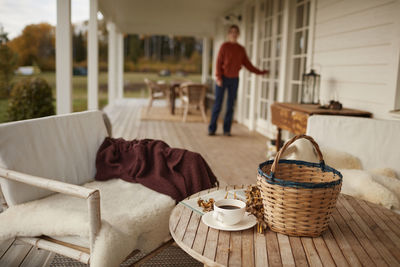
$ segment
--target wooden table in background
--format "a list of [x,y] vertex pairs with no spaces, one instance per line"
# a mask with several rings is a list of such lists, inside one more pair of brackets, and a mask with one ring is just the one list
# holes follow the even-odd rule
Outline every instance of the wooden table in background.
[[[171,213],[169,225],[171,234],[176,243],[192,257],[208,266],[243,266],[247,267],[284,266],[394,266],[400,266],[400,215],[380,206],[345,195],[341,194],[338,200],[337,206],[333,213],[328,229],[318,238],[300,237],[290,237],[267,230],[265,234],[258,234],[255,227],[244,231],[231,232],[212,229],[201,222],[201,215],[182,204],[178,204]],[[196,198],[201,195],[218,189],[214,188],[191,196]],[[244,187],[242,186],[234,186],[222,189],[225,190]]]
[[325,109],[319,108],[319,105],[313,104],[308,104],[286,103],[275,102],[271,107],[272,123],[277,126],[278,130],[276,142],[277,151],[280,149],[281,141],[281,130],[283,129],[288,131],[294,134],[304,134],[306,133],[308,117],[314,115],[333,115],[350,116],[365,117],[369,118],[373,115],[369,112],[352,109],[344,108],[340,110]]

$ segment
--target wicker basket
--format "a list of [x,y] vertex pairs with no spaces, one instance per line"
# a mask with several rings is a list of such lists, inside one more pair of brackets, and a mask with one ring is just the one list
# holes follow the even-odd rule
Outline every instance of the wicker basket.
[[[263,200],[264,208],[264,217],[268,225],[272,231],[294,236],[302,236],[315,237],[320,235],[328,226],[329,220],[332,212],[335,207],[338,195],[340,192],[342,181],[342,175],[336,170],[324,164],[323,157],[318,145],[311,136],[303,135],[298,135],[287,142],[277,154],[274,160],[267,161],[259,165],[258,174],[258,185],[260,189]],[[284,151],[294,142],[300,138],[304,138],[310,141],[314,146],[319,158],[320,163],[313,163],[295,160],[288,160],[280,159]]]

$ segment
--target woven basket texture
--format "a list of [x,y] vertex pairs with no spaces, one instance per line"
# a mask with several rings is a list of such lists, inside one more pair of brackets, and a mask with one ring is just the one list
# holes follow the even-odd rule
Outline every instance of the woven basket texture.
[[[264,211],[264,218],[271,230],[280,233],[293,236],[302,236],[315,237],[319,236],[327,229],[332,212],[336,205],[336,202],[341,189],[342,181],[342,175],[336,170],[324,164],[323,158],[318,145],[310,136],[304,135],[298,135],[287,142],[277,154],[274,160],[268,161],[260,164],[258,172],[257,181],[263,199]],[[314,146],[320,160],[319,164],[296,160],[281,160],[280,157],[287,147],[300,138],[304,138],[310,141]]]

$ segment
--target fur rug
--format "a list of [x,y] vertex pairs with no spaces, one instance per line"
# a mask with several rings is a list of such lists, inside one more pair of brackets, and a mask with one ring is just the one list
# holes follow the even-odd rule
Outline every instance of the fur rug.
[[[118,266],[134,249],[138,249],[146,253],[158,247],[169,235],[168,221],[170,213],[175,205],[175,200],[165,195],[158,193],[139,184],[129,183],[119,179],[115,179],[105,182],[93,182],[83,185],[89,188],[96,188],[100,189],[102,226],[99,234],[95,242],[95,246],[91,256],[91,266],[101,267]],[[11,207],[0,214],[0,241],[19,236],[28,236],[32,237],[41,235],[56,236],[76,235],[87,239],[89,231],[87,206],[85,200],[60,194],[54,194],[46,198]]]
[[[343,176],[343,182],[341,192],[352,196],[378,204],[390,209],[400,210],[400,179],[398,179],[396,172],[388,168],[368,170],[363,170],[360,160],[349,153],[338,151],[332,148],[320,147],[322,153],[326,164],[340,171]],[[284,153],[282,158],[297,160],[302,160],[312,162],[318,162],[318,157],[310,142],[306,140],[300,139],[290,146]]]
[[375,174],[369,171],[361,170],[343,169],[339,169],[343,176],[343,183],[341,192],[349,195],[381,205],[387,208],[399,210],[400,208],[400,203],[399,199],[400,195],[400,180],[395,178],[382,175]]

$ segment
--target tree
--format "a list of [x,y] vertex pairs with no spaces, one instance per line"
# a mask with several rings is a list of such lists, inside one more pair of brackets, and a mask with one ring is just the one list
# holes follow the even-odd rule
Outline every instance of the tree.
[[126,38],[127,48],[127,58],[132,61],[136,64],[138,63],[139,58],[141,54],[141,47],[140,45],[141,43],[138,35],[128,35],[124,38]]
[[8,33],[5,32],[4,29],[3,25],[0,22],[0,45],[5,44],[9,41],[8,37]]
[[4,44],[0,44],[0,98],[4,98],[8,96],[10,90],[12,78],[13,78],[16,67],[17,59],[17,55],[8,47],[9,46]]
[[181,39],[184,45],[184,50],[183,54],[186,58],[190,58],[195,49],[195,39],[192,37],[185,37]]
[[86,45],[86,41],[81,31],[80,33],[76,35],[75,33],[73,36],[73,53],[74,61],[77,62],[81,62],[85,60],[86,60],[86,56],[87,50]]
[[40,68],[44,70],[55,70],[55,36],[54,27],[47,23],[41,23],[39,24],[32,24],[25,27],[22,32],[21,35],[15,38],[8,43],[11,49],[18,54],[18,65],[22,66],[25,65],[34,65],[36,62]]
[[[105,66],[107,65],[108,55],[108,34],[105,21],[104,19],[98,21],[98,30],[100,34],[99,35],[99,59],[100,63],[102,62],[105,64],[100,64],[100,68],[102,68],[101,65]],[[105,69],[102,70],[106,70],[106,67]]]

